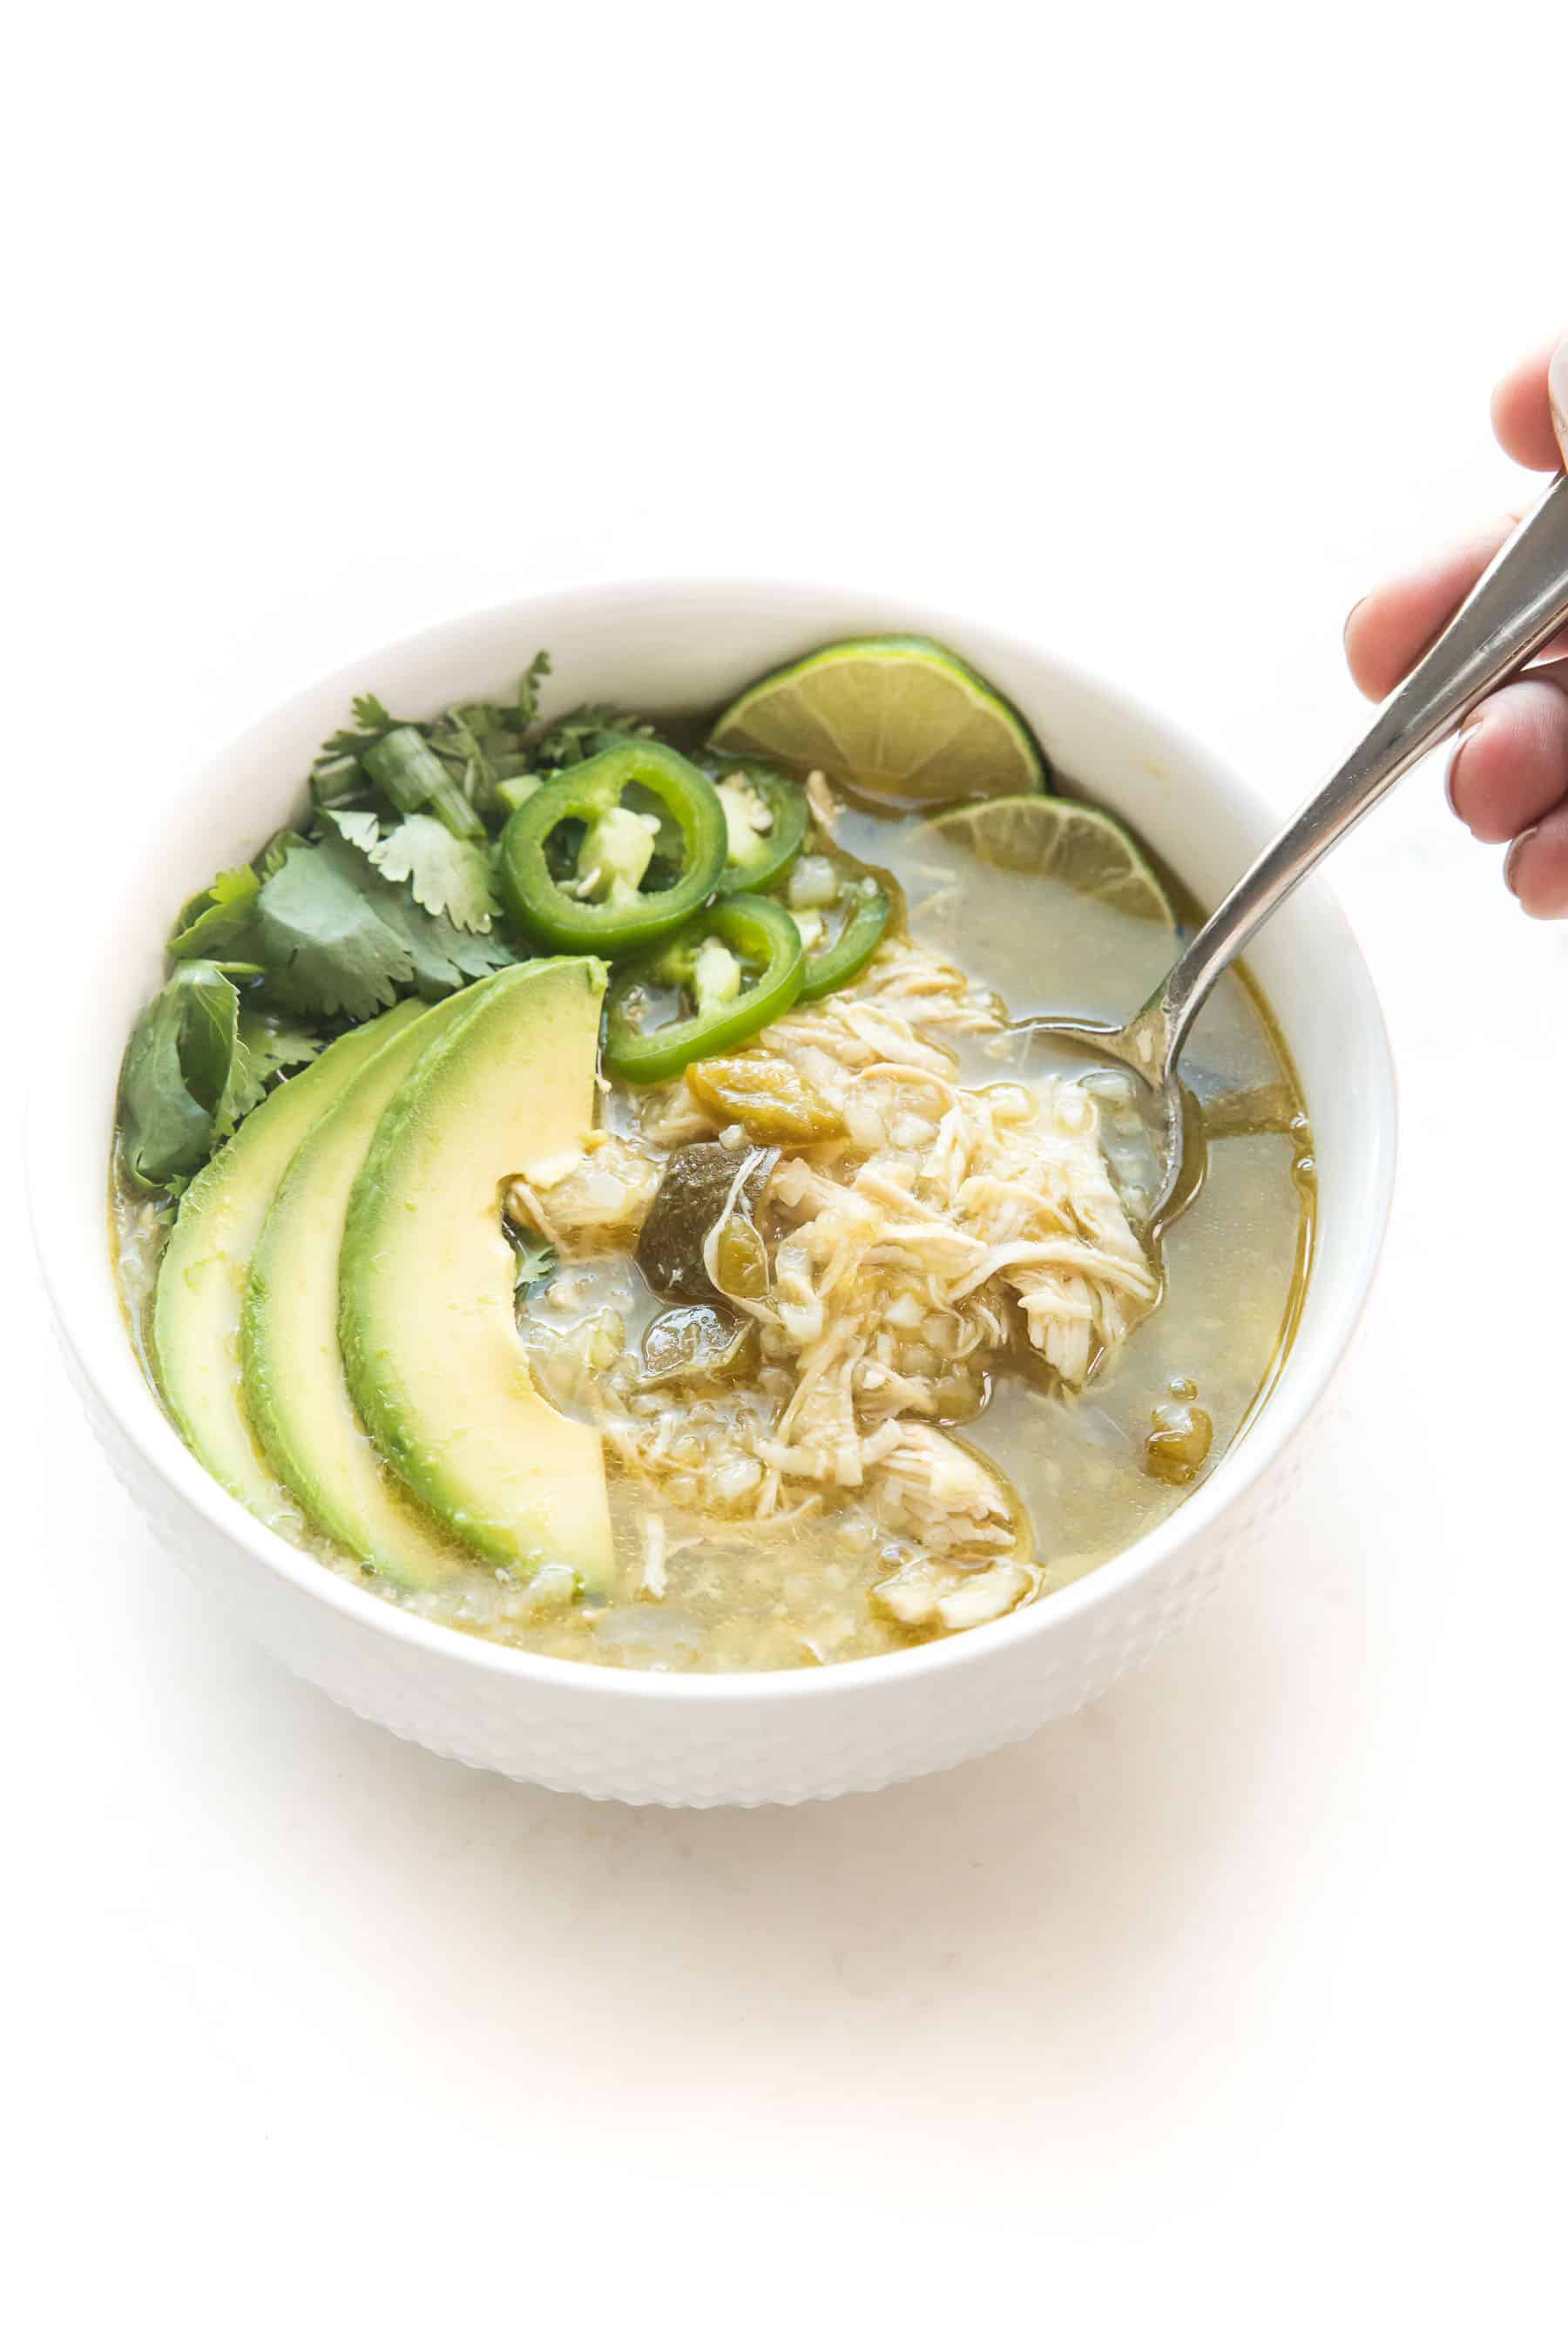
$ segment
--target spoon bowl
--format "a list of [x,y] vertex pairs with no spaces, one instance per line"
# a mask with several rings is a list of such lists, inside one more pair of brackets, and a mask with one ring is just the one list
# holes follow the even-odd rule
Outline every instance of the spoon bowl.
[[1155,999],[1126,1025],[1034,1017],[1018,1024],[1031,1047],[1039,1047],[1053,1063],[1077,1055],[1090,1065],[1085,1080],[1092,1093],[1096,1074],[1126,1073],[1132,1080],[1134,1104],[1150,1140],[1155,1179],[1146,1196],[1130,1203],[1130,1213],[1152,1253],[1164,1228],[1195,1200],[1206,1171],[1206,1129],[1201,1108],[1185,1085],[1160,1061],[1161,1036],[1148,1017],[1158,1003]]

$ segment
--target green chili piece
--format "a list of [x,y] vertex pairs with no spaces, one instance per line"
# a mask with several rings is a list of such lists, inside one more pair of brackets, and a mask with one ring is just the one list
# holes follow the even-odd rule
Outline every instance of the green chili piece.
[[802,1001],[814,1002],[848,984],[860,974],[876,951],[889,923],[892,909],[889,898],[869,875],[847,878],[839,903],[846,907],[846,919],[837,939],[829,946],[807,956],[800,994]]
[[[725,816],[712,783],[683,756],[657,741],[626,739],[540,784],[509,819],[500,843],[497,879],[506,908],[530,939],[553,949],[614,956],[668,938],[713,894],[728,855]],[[678,877],[668,889],[647,890],[641,886],[661,839],[661,819],[622,804],[622,793],[634,785],[657,803],[669,823],[664,837],[679,836]],[[573,879],[557,878],[547,859],[547,846],[555,829],[574,820],[585,826]]]
[[[742,894],[720,901],[658,952],[615,974],[606,1001],[605,1066],[612,1074],[640,1084],[675,1076],[692,1061],[728,1051],[789,1010],[798,997],[805,966],[798,931],[789,913],[774,900]],[[645,1033],[634,1020],[634,996],[649,987],[673,980],[682,979],[698,987],[698,1009],[689,1016]],[[715,989],[706,1005],[701,1003],[702,960],[715,940],[731,956],[760,968],[732,993]]]
[[[763,890],[778,881],[791,867],[802,848],[810,819],[805,796],[797,783],[759,762],[732,762],[718,770],[716,779],[719,796],[726,815],[729,857],[720,885],[722,894]],[[749,795],[761,804],[766,822],[760,830],[752,821],[744,803]]]

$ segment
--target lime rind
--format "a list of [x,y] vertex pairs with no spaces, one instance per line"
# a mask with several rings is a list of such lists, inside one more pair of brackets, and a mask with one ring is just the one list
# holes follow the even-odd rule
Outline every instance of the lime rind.
[[891,800],[936,803],[1047,789],[1047,767],[1038,745],[1022,717],[959,656],[924,637],[891,635],[842,640],[783,667],[748,688],[719,720],[711,740],[721,750],[758,753],[800,775],[817,769]]
[[995,868],[1046,878],[1055,878],[1134,918],[1176,929],[1176,915],[1162,883],[1129,830],[1101,808],[1057,796],[1019,793],[949,810],[932,818],[919,836],[935,835]]

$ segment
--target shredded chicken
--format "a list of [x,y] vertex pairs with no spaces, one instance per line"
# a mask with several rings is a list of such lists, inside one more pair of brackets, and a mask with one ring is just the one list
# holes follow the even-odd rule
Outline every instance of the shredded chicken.
[[655,1512],[645,1515],[644,1528],[646,1549],[639,1590],[645,1597],[655,1600],[663,1599],[667,1590],[667,1536],[663,1519]]
[[819,831],[825,838],[831,840],[839,812],[837,803],[831,791],[825,772],[814,769],[806,777],[805,791],[811,814]]
[[[784,1150],[754,1212],[771,1246],[767,1289],[730,1302],[758,1326],[759,1369],[719,1398],[652,1399],[631,1384],[600,1399],[605,1430],[626,1468],[679,1501],[724,1519],[776,1525],[858,1502],[903,1549],[878,1601],[899,1622],[949,1628],[1004,1612],[1039,1583],[1022,1509],[995,1468],[945,1429],[980,1410],[992,1370],[1009,1351],[1029,1349],[1067,1389],[1080,1388],[1155,1297],[1155,1279],[1107,1171],[1094,1099],[1072,1081],[963,1083],[952,1040],[997,1033],[1002,1013],[953,966],[903,942],[886,946],[854,989],[797,1010],[763,1032],[750,1053],[788,1063],[837,1117],[835,1133]],[[514,1187],[515,1212],[574,1256],[627,1244],[652,1198],[665,1154],[683,1143],[725,1132],[682,1080],[642,1099],[637,1135],[610,1139],[549,1186]]]
[[1013,1561],[1002,1561],[964,1579],[944,1576],[927,1560],[920,1560],[900,1570],[872,1589],[872,1603],[904,1627],[939,1626],[945,1632],[963,1630],[1006,1612],[1023,1599],[1032,1581],[1028,1571]]
[[592,1139],[590,1147],[563,1169],[535,1171],[531,1181],[514,1177],[509,1191],[508,1210],[514,1222],[541,1234],[563,1255],[579,1257],[611,1249],[632,1248],[658,1187],[663,1163],[659,1154],[630,1138],[601,1133]]

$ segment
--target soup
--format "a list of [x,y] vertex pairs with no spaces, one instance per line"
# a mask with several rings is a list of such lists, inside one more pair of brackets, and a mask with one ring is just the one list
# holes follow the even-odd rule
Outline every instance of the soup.
[[181,910],[173,977],[128,1049],[111,1204],[121,1296],[147,1372],[207,1468],[280,1533],[404,1608],[489,1639],[576,1660],[668,1672],[826,1665],[965,1633],[1090,1573],[1181,1505],[1245,1427],[1283,1360],[1310,1265],[1310,1137],[1288,1055],[1263,1004],[1237,975],[1219,983],[1183,1064],[1202,1109],[1206,1181],[1155,1252],[1140,1226],[1152,1171],[1128,1078],[1047,1062],[1022,1015],[1050,1011],[1122,1019],[1163,976],[1195,909],[1139,842],[1047,767],[1022,719],[942,649],[890,638],[833,648],[758,685],[716,719],[652,724],[599,706],[542,729],[530,671],[516,700],[400,724],[368,698],[312,772],[310,819]]

